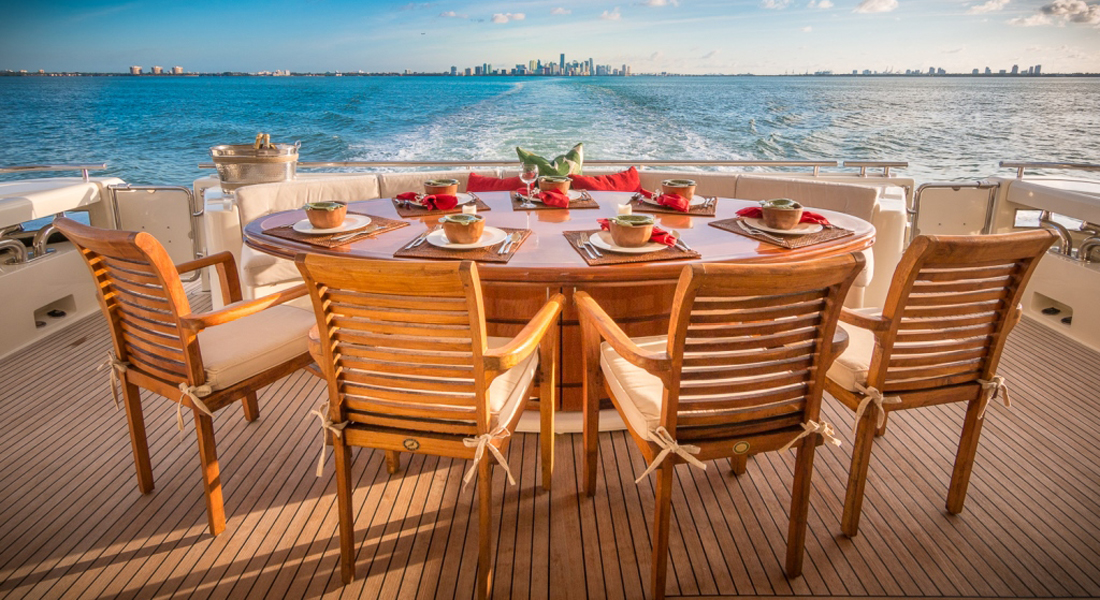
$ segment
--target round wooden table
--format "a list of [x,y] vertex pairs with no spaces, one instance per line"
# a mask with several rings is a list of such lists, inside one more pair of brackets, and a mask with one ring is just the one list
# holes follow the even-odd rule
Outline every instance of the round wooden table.
[[[654,214],[660,227],[677,231],[687,245],[701,254],[700,259],[599,266],[589,266],[568,242],[561,232],[597,229],[596,218],[615,216],[617,205],[628,202],[632,194],[616,192],[591,192],[600,207],[595,209],[515,211],[508,192],[486,192],[477,194],[492,210],[482,212],[489,226],[532,229],[532,234],[507,264],[479,263],[490,335],[514,336],[552,292],[563,292],[569,301],[577,289],[590,293],[631,336],[666,334],[675,284],[684,265],[693,262],[798,262],[867,249],[873,244],[875,232],[872,224],[847,214],[815,209],[835,225],[855,231],[855,235],[799,249],[786,249],[709,226],[710,221],[735,217],[738,209],[758,204],[754,201],[719,198],[715,217],[697,217],[674,214]],[[299,253],[308,252],[396,261],[392,254],[416,237],[435,226],[438,215],[409,218],[413,225],[330,250],[265,234],[265,230],[305,219],[303,210],[273,213],[245,225],[243,242],[253,249],[290,260]],[[571,300],[561,318],[561,410],[581,410],[580,330]],[[388,218],[400,218],[389,198],[350,203],[349,209]]]

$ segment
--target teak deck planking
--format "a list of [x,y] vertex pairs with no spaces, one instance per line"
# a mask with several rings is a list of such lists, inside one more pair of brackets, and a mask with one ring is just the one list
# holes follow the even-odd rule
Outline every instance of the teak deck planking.
[[[125,414],[113,408],[104,372],[94,372],[110,347],[107,329],[97,314],[0,363],[0,598],[292,597],[473,598],[477,557],[475,485],[460,491],[466,461],[404,454],[400,473],[388,476],[382,452],[357,450],[353,470],[359,580],[341,587],[333,460],[328,459],[324,478],[313,477],[321,439],[316,418],[308,414],[325,395],[322,381],[301,371],[260,391],[261,419],[249,425],[239,410],[215,418],[226,498],[227,530],[215,538],[208,534],[202,490],[194,484],[197,465],[192,433],[175,431],[173,402],[153,398],[145,412],[157,489],[142,497],[134,481]],[[815,464],[803,578],[787,581],[782,572],[794,455],[766,454],[749,461],[747,474],[734,478],[725,461],[709,462],[706,472],[679,465],[674,481],[667,592],[670,596],[977,597],[1080,597],[1100,595],[1100,417],[1096,410],[1100,356],[1026,318],[1011,335],[999,369],[1011,386],[1013,408],[990,407],[964,513],[952,518],[943,507],[963,411],[961,406],[939,406],[893,414],[886,437],[876,439],[859,537],[850,540],[839,533],[852,433],[851,412],[826,397],[822,416],[835,425],[846,446],[819,448]],[[632,483],[645,464],[627,433],[602,433],[596,497],[582,495],[580,435],[559,437],[553,491],[541,490],[538,435],[520,434],[506,453],[520,484],[508,487],[501,469],[494,470],[495,598],[639,598],[648,587],[654,480]],[[197,308],[204,308],[205,295],[192,295]]]

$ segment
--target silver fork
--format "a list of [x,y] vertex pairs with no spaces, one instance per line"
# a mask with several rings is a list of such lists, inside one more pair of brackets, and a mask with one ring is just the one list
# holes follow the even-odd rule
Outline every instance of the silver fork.
[[518,234],[512,233],[507,235],[505,239],[501,243],[500,247],[497,252],[497,254],[506,254],[510,244],[515,241]]
[[594,246],[590,240],[585,240],[580,243],[585,249],[590,251],[590,254],[594,254],[593,258],[599,258],[604,257],[602,253],[598,248]]
[[769,239],[781,245],[786,246],[786,240],[770,234],[749,225],[743,220],[738,221],[740,227],[747,232],[756,235]]

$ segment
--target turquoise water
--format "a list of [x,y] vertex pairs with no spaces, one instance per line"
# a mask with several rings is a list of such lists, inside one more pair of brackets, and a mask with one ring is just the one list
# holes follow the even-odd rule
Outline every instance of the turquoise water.
[[108,173],[135,184],[186,184],[206,173],[196,165],[209,160],[208,147],[223,143],[247,143],[261,130],[281,142],[302,141],[302,160],[512,160],[516,144],[553,155],[582,140],[589,159],[904,160],[912,166],[901,172],[922,181],[981,177],[998,173],[998,160],[1100,162],[1100,78],[1050,78],[1037,79],[740,77],[732,78],[365,78],[71,78],[1,77],[0,165],[69,162],[108,162]]

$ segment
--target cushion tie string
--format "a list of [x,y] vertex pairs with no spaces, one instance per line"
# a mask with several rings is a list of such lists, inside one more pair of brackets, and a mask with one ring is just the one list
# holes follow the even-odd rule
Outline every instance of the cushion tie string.
[[193,406],[208,416],[213,417],[213,413],[200,398],[212,394],[212,388],[208,385],[190,386],[185,382],[179,384],[178,389],[182,392],[177,404],[177,425],[180,432],[184,431],[184,427],[182,415],[182,409],[184,398],[189,398]]
[[509,483],[513,485],[516,483],[503,454],[491,442],[496,439],[503,440],[512,434],[503,426],[499,426],[490,432],[482,434],[474,438],[463,438],[463,445],[468,448],[476,448],[473,459],[473,463],[466,473],[463,478],[463,491],[474,475],[486,449],[493,455],[506,472]]
[[698,446],[687,444],[682,445],[675,441],[665,427],[659,426],[652,432],[651,441],[663,449],[636,480],[636,484],[641,482],[646,476],[657,468],[666,458],[672,454],[679,456],[687,463],[705,470],[707,466],[693,455],[698,454],[702,451]]
[[886,411],[883,404],[898,404],[902,403],[902,399],[897,396],[884,397],[884,394],[874,387],[865,387],[857,382],[855,386],[859,392],[865,395],[865,397],[858,406],[855,416],[855,426],[858,426],[859,421],[863,414],[872,403],[877,408],[876,421],[876,428],[881,429],[885,423]]
[[119,360],[112,352],[107,352],[107,359],[97,367],[96,371],[99,372],[106,368],[110,368],[109,375],[110,386],[116,411],[120,408],[118,387],[119,389],[120,381],[130,365],[128,362]]
[[803,431],[796,436],[780,449],[780,452],[784,452],[792,448],[796,442],[812,434],[820,434],[826,442],[839,447],[842,443],[841,440],[835,437],[835,431],[831,425],[825,422],[816,422],[811,420],[801,424]]
[[982,388],[982,405],[976,419],[980,420],[984,418],[984,415],[990,403],[1000,395],[1006,408],[1011,406],[1007,384],[1002,376],[995,376],[989,380],[977,380]]
[[329,418],[327,408],[329,403],[327,401],[321,403],[318,408],[309,413],[315,415],[320,419],[322,428],[321,451],[319,457],[316,473],[316,477],[321,477],[323,473],[326,452],[325,447],[325,432],[329,431],[336,437],[342,437],[343,430],[348,424],[348,420],[340,423],[335,423]]

